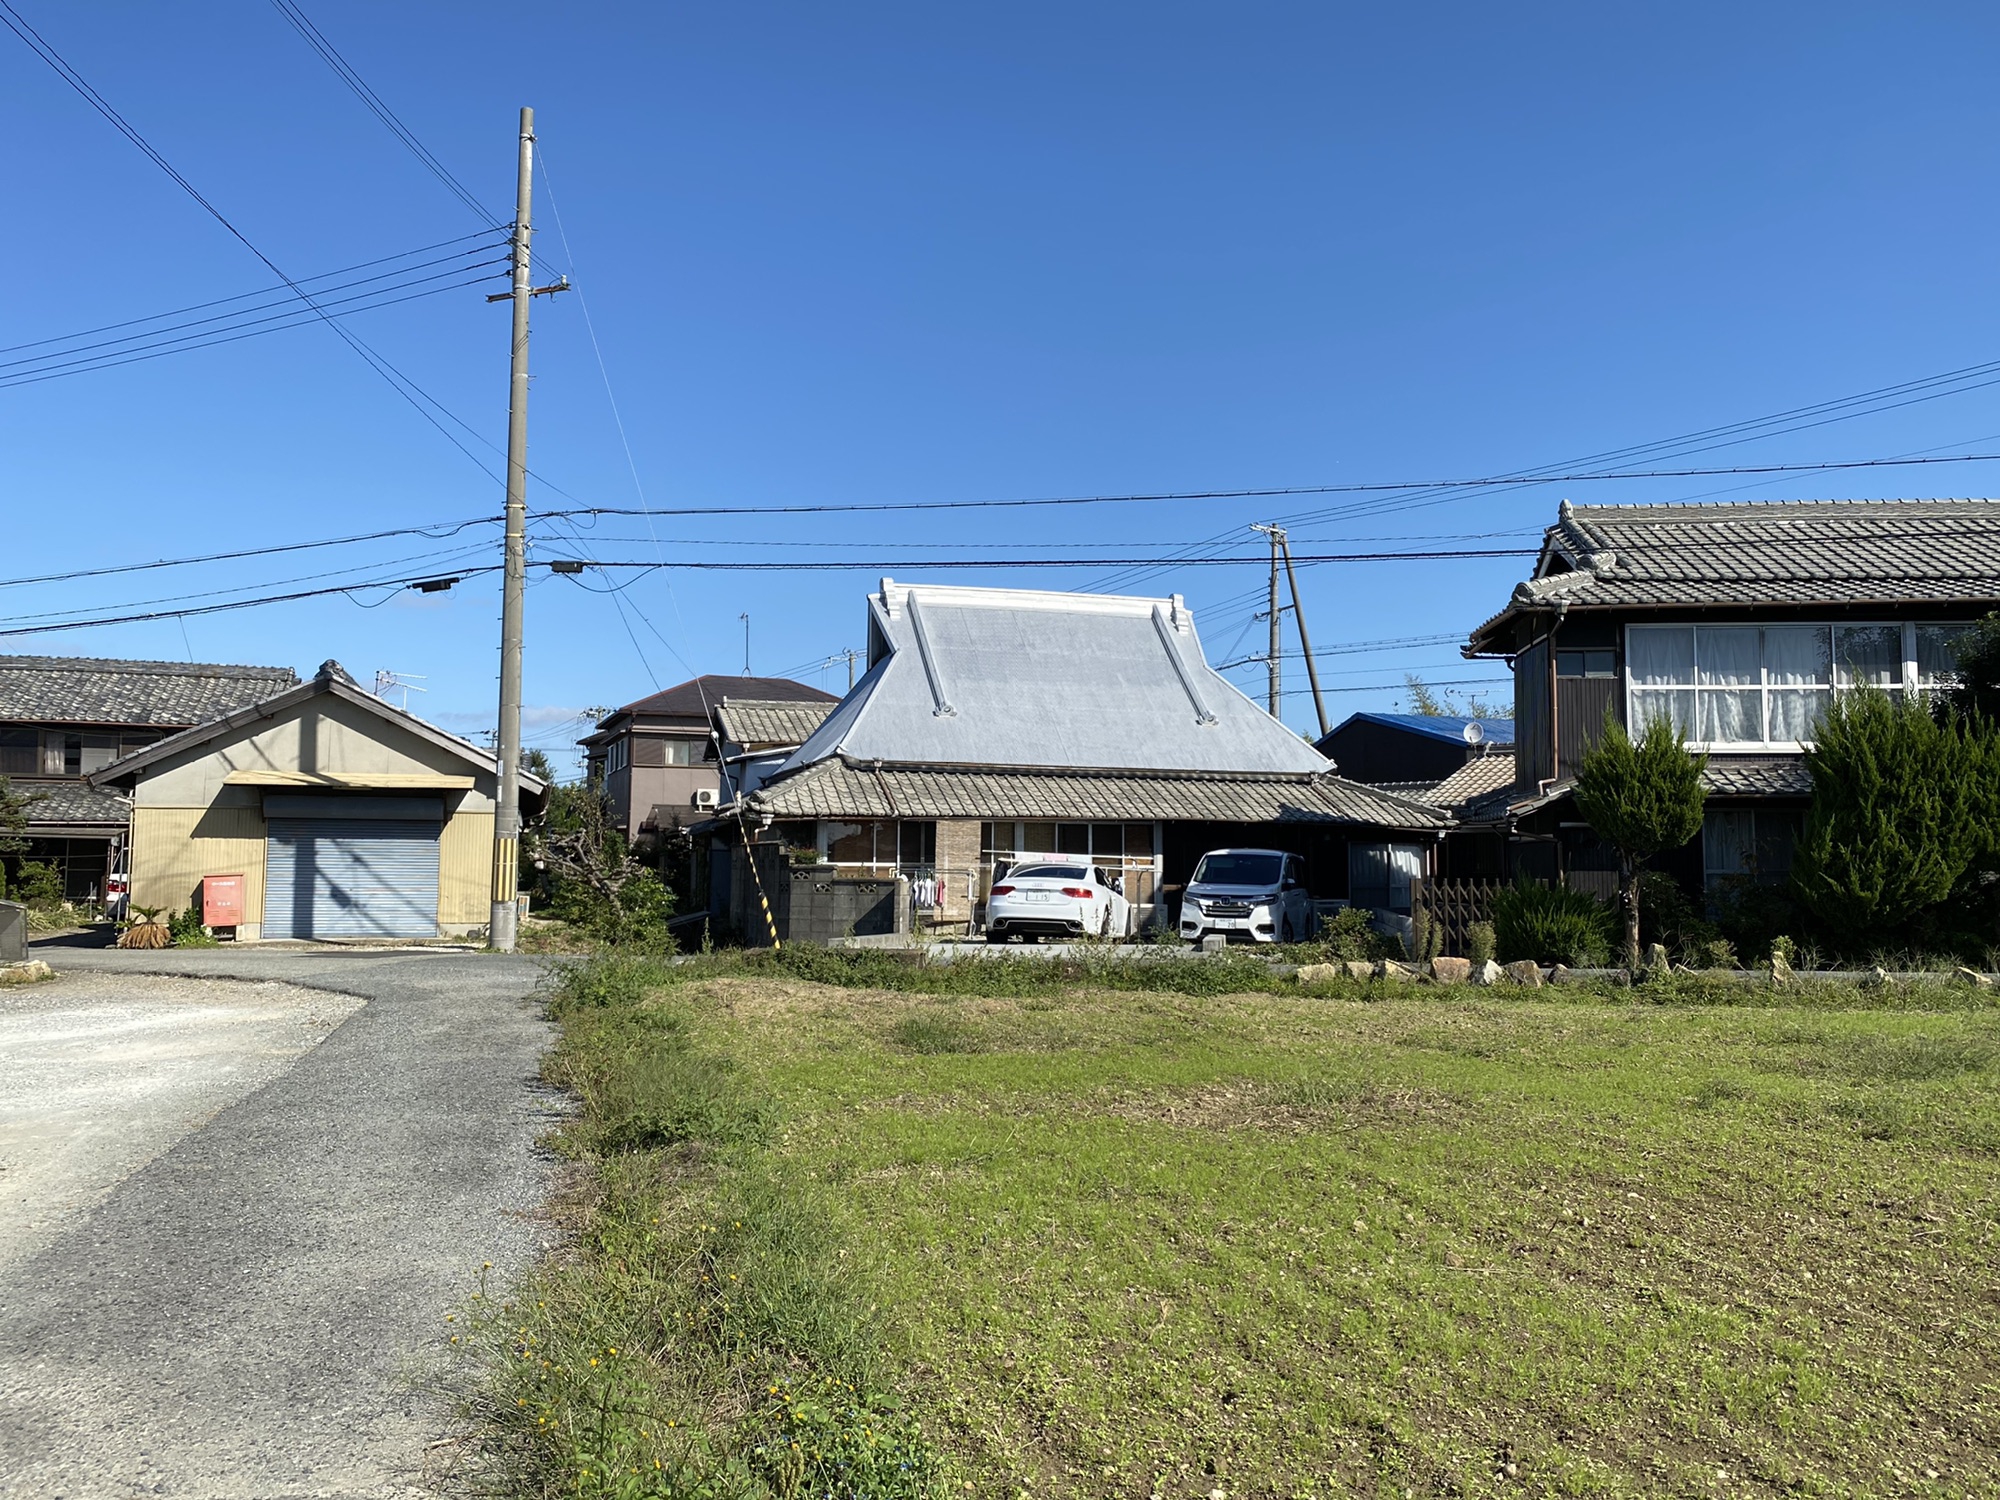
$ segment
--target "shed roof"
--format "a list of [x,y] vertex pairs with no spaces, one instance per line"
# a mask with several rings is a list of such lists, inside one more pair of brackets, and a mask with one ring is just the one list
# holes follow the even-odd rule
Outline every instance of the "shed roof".
[[1472,758],[1451,775],[1429,789],[1423,800],[1456,813],[1476,804],[1482,804],[1494,794],[1512,786],[1516,775],[1516,762],[1512,749],[1500,749]]
[[1468,654],[1505,652],[1513,643],[1495,632],[1501,624],[1526,611],[1722,606],[1965,604],[1988,608],[2000,602],[2000,501],[1985,499],[1800,501],[1678,505],[1579,506],[1563,501],[1557,523],[1548,529],[1532,578],[1517,585],[1507,607],[1474,630]]
[[1206,665],[1191,613],[1179,596],[1159,598],[902,584],[886,579],[869,600],[869,671],[779,772],[780,776],[839,754],[853,760],[937,766],[1319,775],[1331,769],[1322,755]]
[[1329,733],[1338,734],[1352,724],[1363,722],[1377,724],[1430,738],[1464,745],[1466,727],[1478,722],[1485,743],[1511,745],[1514,739],[1513,719],[1493,718],[1474,718],[1465,716],[1356,712]]
[[1119,772],[870,765],[835,756],[749,794],[749,809],[776,818],[880,819],[884,818],[1357,823],[1399,829],[1436,829],[1450,821],[1438,808],[1329,776],[1277,776],[1173,775]]
[[199,724],[298,683],[292,668],[116,659],[17,655],[0,657],[0,719],[24,722],[179,727]]
[[27,834],[51,835],[59,828],[95,829],[122,829],[130,822],[131,804],[126,797],[81,781],[66,781],[58,783],[21,783],[16,788],[27,801]]
[[717,706],[713,714],[726,741],[745,747],[768,746],[795,746],[803,743],[822,724],[836,701],[770,700],[727,698]]

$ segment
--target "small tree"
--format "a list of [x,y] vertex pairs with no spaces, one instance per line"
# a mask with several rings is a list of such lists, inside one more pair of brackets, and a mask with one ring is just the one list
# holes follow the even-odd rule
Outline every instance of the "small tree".
[[1938,695],[1937,704],[1941,712],[1954,713],[1962,717],[1982,719],[1990,724],[2000,725],[2000,612],[1987,616],[1958,639],[1954,647],[1958,680],[1953,686]]
[[1813,780],[1813,800],[1791,874],[1801,898],[1825,927],[1853,948],[1920,942],[1943,934],[1975,868],[1991,857],[2000,807],[2000,737],[1991,723],[1870,690],[1837,694],[1805,759]]
[[1647,861],[1662,851],[1680,847],[1701,831],[1705,794],[1701,779],[1707,756],[1690,755],[1678,730],[1665,717],[1652,718],[1636,744],[1608,712],[1603,733],[1579,766],[1572,793],[1580,813],[1599,837],[1617,851],[1627,964],[1636,970],[1640,951],[1640,871]]
[[18,856],[28,849],[27,841],[18,835],[27,827],[27,813],[31,798],[14,791],[7,778],[0,777],[0,898],[7,894],[9,856]]

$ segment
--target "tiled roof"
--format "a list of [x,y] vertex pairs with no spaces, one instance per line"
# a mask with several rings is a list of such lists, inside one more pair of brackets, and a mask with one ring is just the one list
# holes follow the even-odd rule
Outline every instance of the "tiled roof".
[[1474,650],[1504,649],[1507,643],[1485,641],[1492,628],[1519,611],[1552,608],[1560,602],[1577,609],[1679,606],[1889,605],[1905,603],[1961,603],[1986,608],[2000,602],[2000,500],[1955,500],[1771,502],[1638,506],[1562,506],[1558,523],[1547,531],[1534,578],[1517,585],[1507,608],[1473,632]]
[[834,702],[768,700],[731,698],[723,701],[716,711],[716,716],[726,740],[741,746],[795,746],[803,743],[819,726],[834,706]]
[[28,833],[33,834],[38,827],[52,825],[102,825],[121,828],[129,822],[132,805],[125,796],[78,781],[57,783],[20,783],[15,789],[28,799]]
[[1474,758],[1443,781],[1433,786],[1423,800],[1457,813],[1474,803],[1482,803],[1493,794],[1512,787],[1516,772],[1515,757],[1510,749],[1499,749]]
[[185,727],[203,723],[275,694],[299,682],[291,668],[40,656],[0,656],[0,719],[27,722]]
[[1712,796],[1759,796],[1804,797],[1812,793],[1812,779],[1802,758],[1795,756],[1769,757],[1728,757],[1712,755],[1707,762],[1702,783]]
[[923,818],[1260,822],[1345,822],[1408,829],[1437,829],[1450,821],[1436,808],[1333,777],[1226,776],[1214,775],[1173,776],[1121,772],[990,770],[961,767],[866,766],[831,756],[751,793],[749,808],[774,817],[856,819]]
[[839,700],[833,695],[790,679],[747,676],[703,675],[619,708],[599,723],[600,731],[636,716],[678,717],[706,721],[714,707],[731,698],[769,702],[785,701],[808,702],[830,706]]

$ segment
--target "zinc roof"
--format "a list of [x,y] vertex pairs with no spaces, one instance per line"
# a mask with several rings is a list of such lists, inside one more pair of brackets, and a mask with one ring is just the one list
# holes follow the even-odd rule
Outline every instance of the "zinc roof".
[[295,685],[299,680],[292,668],[279,667],[43,656],[0,656],[0,719],[23,722],[185,727],[203,723]]
[[1329,770],[1326,759],[1207,665],[1190,611],[1181,599],[898,584],[887,579],[869,601],[870,666],[866,675],[782,769],[789,772],[839,754],[853,760],[914,764],[1312,775]]

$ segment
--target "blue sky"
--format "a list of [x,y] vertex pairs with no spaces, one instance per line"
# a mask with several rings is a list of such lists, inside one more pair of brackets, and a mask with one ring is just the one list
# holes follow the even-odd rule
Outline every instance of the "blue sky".
[[[332,42],[455,174],[506,217],[517,106],[534,104],[545,154],[536,248],[585,292],[535,306],[532,505],[690,506],[905,502],[1345,483],[1501,473],[1672,436],[1995,358],[1996,13],[1987,6],[663,5],[301,4]],[[498,514],[499,487],[324,327],[309,327],[0,392],[1,579]],[[190,6],[14,0],[21,14],[290,276],[316,275],[481,228],[260,0]],[[1250,522],[1289,517],[1299,552],[1529,544],[1559,501],[1991,493],[1983,464],[1842,474],[1543,486],[1420,505],[1391,496],[866,515],[602,518],[584,535],[595,558],[643,560],[1123,555],[1235,535],[1254,557]],[[845,669],[816,664],[863,639],[863,595],[878,576],[1187,594],[1217,663],[1260,649],[1258,563],[1114,575],[1107,569],[650,574],[612,597],[601,574],[531,588],[526,689],[531,736],[560,749],[583,707],[623,703],[698,671],[740,671],[747,611],[754,669],[844,687]],[[0,33],[0,77],[10,103],[10,346],[265,288],[271,274],[13,38]],[[466,733],[493,722],[498,588],[483,575],[440,595],[372,591],[189,619],[0,637],[0,650],[262,662],[422,674],[412,707]],[[273,592],[490,562],[493,527],[0,591],[0,627],[215,590]],[[1523,560],[1311,566],[1302,578],[1316,648],[1458,636],[1501,604]],[[505,424],[507,312],[472,287],[355,316],[351,328],[480,435],[458,434],[496,473]],[[1696,456],[1687,463],[1816,461],[2000,447],[1999,386]],[[1441,642],[1348,649],[1324,662],[1332,714],[1396,706],[1407,670],[1441,682],[1496,676]],[[630,446],[629,466],[589,333],[592,325]],[[578,545],[546,522],[541,557]],[[1259,666],[1230,674],[1260,697]]]

